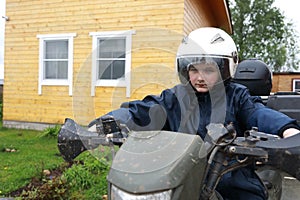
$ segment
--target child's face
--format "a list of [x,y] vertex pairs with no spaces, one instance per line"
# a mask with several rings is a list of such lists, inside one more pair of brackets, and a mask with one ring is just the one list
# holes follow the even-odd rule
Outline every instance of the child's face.
[[192,85],[196,90],[198,92],[203,92],[201,93],[207,92],[211,89],[212,89],[215,84],[220,80],[220,76],[218,67],[214,64],[204,63],[200,63],[198,64],[194,64],[189,67],[189,78]]

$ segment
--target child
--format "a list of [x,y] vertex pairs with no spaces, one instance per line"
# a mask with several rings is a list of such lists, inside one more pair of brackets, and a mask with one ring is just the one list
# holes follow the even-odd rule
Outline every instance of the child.
[[[149,95],[142,100],[129,102],[127,106],[108,113],[121,122],[126,124],[131,130],[164,130],[194,134],[198,134],[204,141],[207,134],[207,126],[211,123],[221,123],[226,125],[232,122],[237,132],[238,136],[243,136],[245,130],[249,130],[253,127],[258,127],[259,131],[286,137],[299,133],[299,127],[295,120],[279,112],[268,108],[263,105],[260,98],[251,96],[246,87],[232,82],[230,80],[235,71],[238,59],[236,45],[230,36],[220,29],[207,27],[198,29],[190,33],[188,37],[184,39],[177,52],[177,68],[181,84],[177,85],[173,88],[164,90],[160,96]],[[224,199],[245,200],[266,199],[267,197],[264,186],[255,173],[253,167],[246,167],[225,175],[218,185],[218,190]]]

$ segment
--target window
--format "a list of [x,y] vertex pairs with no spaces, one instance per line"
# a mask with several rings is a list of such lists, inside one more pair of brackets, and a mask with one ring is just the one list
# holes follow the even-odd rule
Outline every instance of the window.
[[97,62],[96,65],[98,71],[97,75],[97,79],[99,80],[103,79],[104,80],[111,80],[124,79],[125,75],[125,67],[126,41],[126,37],[122,37],[118,38],[106,39],[99,38],[97,41],[98,53],[96,58]]
[[42,85],[64,85],[69,86],[69,95],[72,96],[72,82],[73,76],[72,78],[73,70],[73,39],[77,34],[72,33],[70,34],[66,34],[44,35],[38,35],[39,40],[39,77],[38,94],[41,95],[42,93]]
[[92,67],[92,84],[91,95],[94,96],[95,94],[95,87],[98,86],[126,87],[126,96],[129,97],[130,95],[130,79],[131,57],[131,50],[132,36],[135,32],[131,30],[127,31],[100,32],[94,32],[89,34],[93,37],[93,44]]
[[300,79],[293,79],[293,92],[300,92]]

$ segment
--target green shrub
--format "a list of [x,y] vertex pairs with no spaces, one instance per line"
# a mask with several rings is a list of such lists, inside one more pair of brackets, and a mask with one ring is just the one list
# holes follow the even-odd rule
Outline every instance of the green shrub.
[[48,127],[44,129],[40,135],[40,137],[57,137],[60,129],[61,127],[60,125],[56,125],[53,127]]
[[[95,159],[92,155],[88,153],[83,159],[82,163],[75,164],[64,172],[62,178],[64,178],[71,189],[74,195],[84,194],[85,199],[101,199],[103,195],[107,194],[107,183],[106,179],[110,165],[104,158],[98,159],[100,160]],[[75,197],[78,198],[78,196]]]

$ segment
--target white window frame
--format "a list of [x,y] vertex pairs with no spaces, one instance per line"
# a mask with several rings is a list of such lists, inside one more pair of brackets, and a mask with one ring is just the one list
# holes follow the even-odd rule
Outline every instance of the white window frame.
[[[76,35],[76,33],[68,33],[64,34],[54,34],[36,35],[39,40],[39,73],[38,90],[38,94],[41,95],[42,93],[42,86],[45,85],[69,86],[69,96],[72,96],[73,84],[73,47],[74,45],[73,40]],[[68,40],[68,75],[67,79],[44,79],[44,48],[44,41],[49,41],[51,40]]]
[[[96,32],[90,32],[89,34],[92,38],[92,68],[91,79],[92,77],[91,84],[91,96],[95,96],[95,87],[97,86],[108,87],[126,87],[126,97],[130,97],[130,77],[131,61],[132,39],[132,35],[136,33],[135,32],[134,30],[127,30],[123,31],[118,31]],[[98,51],[97,46],[97,42],[99,38],[119,38],[121,37],[125,37],[126,42],[125,53],[125,76],[121,78],[114,80],[109,80],[97,79],[97,53]]]
[[293,92],[300,92],[300,88],[296,88],[296,83],[299,82],[300,82],[300,79],[293,79],[292,88],[293,86]]

